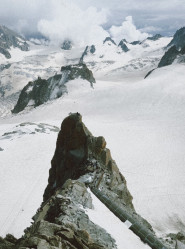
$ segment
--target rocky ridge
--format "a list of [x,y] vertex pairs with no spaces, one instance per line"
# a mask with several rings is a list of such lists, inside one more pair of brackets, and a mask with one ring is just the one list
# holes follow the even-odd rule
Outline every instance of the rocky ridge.
[[172,41],[169,43],[167,47],[170,47],[175,45],[178,50],[183,48],[185,45],[185,27],[183,27],[178,30],[176,32],[173,37]]
[[124,39],[122,40],[121,40],[118,46],[119,47],[121,47],[122,51],[127,52],[129,51],[128,47],[127,47],[125,39]]
[[80,78],[86,80],[90,82],[90,83],[92,87],[94,82],[95,84],[95,80],[92,73],[87,67],[85,64],[80,63],[80,64],[64,66],[61,69],[61,74],[57,74],[50,78],[46,80],[39,77],[38,79],[32,82],[30,82],[25,86],[21,92],[18,100],[17,103],[12,111],[12,113],[17,113],[23,110],[27,107],[36,107],[50,100],[52,100],[60,97],[64,94],[67,93],[67,88],[66,83],[72,80]]
[[93,205],[91,195],[89,189],[95,187],[99,189],[109,197],[113,201],[132,215],[152,232],[152,228],[149,223],[136,213],[132,201],[132,197],[127,187],[126,181],[124,177],[120,172],[115,162],[111,157],[110,150],[106,148],[106,140],[102,137],[94,137],[82,122],[82,118],[79,112],[68,116],[63,122],[57,140],[55,153],[51,162],[51,168],[49,174],[48,185],[44,194],[43,202],[33,218],[34,221],[32,225],[24,231],[23,237],[17,240],[15,239],[10,242],[7,238],[0,240],[0,245],[2,249],[27,249],[31,248],[44,249],[112,249],[117,248],[115,240],[102,228],[92,222],[86,213],[86,209],[92,209]]

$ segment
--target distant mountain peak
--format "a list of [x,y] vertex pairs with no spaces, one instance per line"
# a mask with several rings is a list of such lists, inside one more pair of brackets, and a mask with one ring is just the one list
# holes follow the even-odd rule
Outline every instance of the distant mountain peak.
[[8,51],[11,47],[18,48],[23,51],[27,51],[29,50],[29,46],[25,39],[20,35],[6,27],[7,26],[1,26],[0,24],[0,53],[2,53],[7,59],[11,58],[11,55],[9,51]]
[[149,40],[155,41],[160,39],[161,37],[162,39],[162,35],[160,34],[155,34],[154,36],[146,38]]
[[106,42],[110,42],[115,45],[116,45],[115,41],[110,37],[106,37],[104,41],[103,42],[104,45]]
[[176,32],[173,37],[172,41],[169,43],[167,47],[169,47],[175,45],[178,50],[183,48],[185,45],[185,27],[183,27],[178,30]]
[[122,40],[121,40],[118,46],[121,47],[122,51],[126,52],[130,51],[129,50],[126,44],[124,44],[128,42],[124,39]]

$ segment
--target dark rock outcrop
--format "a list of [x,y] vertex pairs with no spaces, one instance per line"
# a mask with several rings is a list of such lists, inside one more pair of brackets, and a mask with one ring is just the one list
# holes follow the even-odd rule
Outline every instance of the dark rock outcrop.
[[87,56],[88,52],[89,46],[86,46],[86,47],[79,61],[79,63],[84,63],[84,57]]
[[25,230],[22,238],[18,240],[11,238],[0,239],[0,245],[3,244],[2,249],[25,249],[29,248],[46,249],[117,249],[115,240],[102,228],[92,222],[84,209],[93,209],[93,204],[90,191],[87,190],[87,186],[93,189],[97,188],[107,195],[110,200],[118,205],[136,219],[139,224],[143,225],[153,233],[152,228],[149,223],[135,212],[132,202],[132,197],[128,190],[126,181],[124,177],[120,172],[115,162],[112,158],[109,149],[106,148],[106,140],[102,137],[94,137],[82,122],[82,116],[78,113],[68,115],[63,122],[57,140],[55,153],[51,163],[52,166],[49,173],[48,185],[45,191],[43,202],[33,218],[33,224]]
[[146,38],[149,40],[155,41],[160,39],[161,37],[162,39],[162,35],[158,34],[155,35],[151,37]]
[[172,46],[164,55],[158,65],[159,68],[164,66],[171,65],[180,53],[179,52],[176,48],[176,46]]
[[0,72],[2,72],[2,71],[10,68],[11,64],[9,63],[7,64],[1,64],[0,67]]
[[167,235],[169,236],[166,237],[168,237],[175,241],[177,240],[180,241],[185,244],[185,233],[181,232],[176,233],[178,234],[171,233]]
[[175,46],[178,50],[183,48],[185,45],[185,27],[180,28],[182,29],[177,30],[172,40],[168,45],[167,47]]
[[134,41],[129,44],[133,45],[137,45],[141,43],[140,41]]
[[0,249],[13,249],[15,248],[15,244],[16,244],[18,240],[12,235],[11,234],[7,234],[5,238],[0,237]]
[[124,208],[131,215],[135,215],[139,222],[142,223],[150,229],[152,229],[148,222],[135,213],[135,210],[132,201],[132,197],[127,187],[127,183],[124,177],[119,170],[115,162],[111,156],[110,150],[106,148],[106,140],[102,137],[93,137],[93,136],[83,123],[81,115],[77,113],[78,114],[72,114],[63,121],[58,137],[54,156],[51,162],[52,167],[51,167],[49,175],[48,184],[44,194],[44,202],[46,202],[68,179],[77,180],[85,183],[87,186],[99,188],[114,202],[118,204],[120,208]]
[[108,194],[114,193],[117,197],[120,203],[125,206],[125,205],[134,210],[132,202],[132,197],[127,188],[126,180],[120,172],[114,160],[112,160],[110,152],[106,147],[106,140],[102,137],[93,137],[84,124],[83,124],[81,115],[77,113],[78,114],[73,114],[68,117],[63,121],[59,135],[57,141],[56,150],[53,158],[51,162],[52,166],[50,170],[50,173],[47,187],[44,194],[44,202],[55,192],[57,188],[61,186],[69,179],[76,180],[85,175],[89,175],[88,179],[92,180],[93,184],[100,188],[104,188]]
[[90,49],[90,53],[93,54],[94,54],[96,50],[95,45],[91,45]]
[[25,234],[16,245],[16,249],[28,248],[49,249],[116,249],[115,240],[102,228],[92,222],[89,218],[84,209],[93,207],[91,196],[83,182],[68,180],[61,188],[57,190],[53,196],[38,210],[37,214],[33,217],[34,221],[33,225],[25,230]]
[[150,70],[146,75],[144,78],[145,79],[157,68],[153,68],[155,69]]
[[65,40],[62,45],[61,48],[61,49],[66,50],[71,50],[72,48],[72,42],[68,40]]
[[130,51],[129,50],[126,44],[125,43],[125,39],[123,40],[121,40],[118,46],[121,47],[122,51],[126,52]]
[[79,78],[86,80],[90,82],[91,86],[95,83],[95,80],[92,73],[87,67],[86,65],[81,63],[81,64],[65,66],[61,68],[61,74],[56,75],[46,80],[39,77],[38,79],[32,82],[29,82],[22,90],[17,103],[12,111],[12,113],[16,113],[20,112],[26,108],[27,107],[36,107],[50,100],[52,100],[60,97],[64,94],[67,93],[67,88],[66,83],[72,80]]
[[23,51],[27,51],[29,50],[29,46],[25,39],[21,36],[15,32],[11,30],[4,26],[0,26],[0,53],[2,53],[7,59],[11,58],[11,56],[8,50],[12,47],[17,48],[18,48]]
[[103,42],[104,45],[106,42],[109,42],[115,45],[116,45],[115,41],[110,37],[106,37],[104,41]]
[[[160,68],[166,66],[172,65],[175,60],[177,60],[177,63],[185,63],[185,45],[181,50],[177,50],[176,46],[175,45],[171,47],[165,52],[165,53],[161,59],[159,63],[157,68]],[[144,78],[146,78],[155,70],[157,69],[155,68],[148,72]]]
[[86,47],[80,59],[80,63],[84,63],[84,60],[85,56],[89,55],[87,54],[89,53],[94,54],[96,50],[96,49],[95,45],[90,45],[92,46],[86,46]]
[[4,55],[7,59],[10,59],[11,57],[11,55],[8,50],[4,49],[5,48],[0,47],[0,53]]

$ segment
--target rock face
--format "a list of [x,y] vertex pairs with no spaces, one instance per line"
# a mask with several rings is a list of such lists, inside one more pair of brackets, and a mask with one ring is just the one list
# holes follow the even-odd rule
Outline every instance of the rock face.
[[159,63],[158,68],[159,66],[159,68],[164,66],[171,65],[173,63],[177,56],[178,55],[180,54],[178,50],[177,51],[176,46],[172,46],[164,55]]
[[[34,222],[30,227],[26,229],[23,237],[22,238],[11,243],[6,239],[2,240],[2,244],[7,246],[0,249],[23,249],[27,248],[48,249],[116,249],[115,240],[103,229],[91,221],[85,211],[86,208],[93,208],[91,196],[84,183],[77,181],[73,181],[69,179],[65,183],[61,188],[57,190],[51,198],[39,208],[36,214],[33,218]],[[0,241],[0,246],[1,246],[1,239]]]
[[180,28],[182,29],[177,30],[172,40],[168,45],[168,47],[174,46],[175,45],[178,50],[183,48],[185,45],[185,27]]
[[146,38],[149,40],[156,41],[160,39],[161,37],[162,39],[162,35],[158,34],[155,35],[151,37]]
[[90,53],[93,54],[94,54],[96,50],[95,45],[91,45],[90,49]]
[[11,58],[11,56],[8,50],[12,47],[21,49],[23,51],[27,51],[29,50],[29,46],[25,39],[13,31],[4,26],[0,26],[0,53],[2,53],[7,59]]
[[[172,40],[168,45],[166,49],[168,49],[167,50],[161,59],[158,65],[158,68],[171,65],[176,59],[177,63],[184,63],[185,61],[185,27],[180,29],[175,33],[175,34]],[[157,68],[151,70],[151,71],[146,74],[145,78],[146,78]],[[148,37],[147,39],[149,39]]]
[[104,41],[103,40],[103,44],[107,42],[110,42],[114,44],[115,45],[116,45],[115,41],[110,37],[106,37]]
[[141,43],[140,41],[134,41],[129,44],[136,45],[137,45]]
[[122,51],[126,52],[130,51],[129,50],[125,43],[125,40],[121,40],[118,46],[121,47]]
[[93,54],[95,53],[96,49],[95,45],[90,45],[92,46],[86,46],[86,47],[80,59],[80,63],[83,63],[84,61],[84,57],[88,55],[88,53]]
[[71,50],[72,46],[72,42],[68,40],[65,40],[62,45],[61,48],[64,50]]
[[137,218],[139,222],[143,224],[152,230],[151,226],[147,222],[136,213],[132,201],[132,197],[127,187],[127,183],[124,177],[119,170],[115,162],[111,156],[110,150],[106,148],[106,140],[102,137],[93,137],[93,136],[83,123],[81,115],[77,113],[78,114],[72,114],[63,121],[58,137],[54,156],[51,162],[52,167],[51,167],[49,175],[48,184],[44,194],[44,202],[48,200],[55,192],[59,188],[69,179],[81,181],[91,188],[95,187],[102,190],[111,200],[118,204],[120,208],[124,208],[131,215]]
[[106,148],[106,140],[102,137],[94,137],[82,122],[82,118],[79,112],[68,116],[63,122],[57,139],[56,148],[51,164],[52,166],[49,173],[48,185],[45,191],[42,204],[33,218],[33,224],[25,230],[22,238],[18,240],[10,236],[0,240],[0,248],[5,249],[26,249],[30,248],[45,249],[117,249],[115,240],[102,228],[92,222],[86,213],[85,209],[92,209],[93,205],[91,195],[87,188],[88,187],[92,188],[96,187],[108,196],[112,201],[125,209],[140,222],[152,230],[151,226],[135,212],[132,202],[132,197],[127,188],[126,180],[120,172],[115,162],[112,158],[109,149]]
[[65,66],[61,68],[61,74],[56,75],[46,80],[44,79],[39,78],[33,82],[29,82],[22,90],[17,103],[12,111],[12,113],[17,113],[23,110],[27,107],[36,107],[50,100],[52,100],[60,97],[64,94],[68,92],[67,91],[66,83],[72,80],[79,78],[86,80],[90,82],[91,86],[95,83],[95,80],[92,73],[87,67],[85,64],[76,64],[78,65],[73,65]]
[[120,172],[114,160],[112,160],[110,152],[106,147],[106,140],[102,137],[93,137],[84,124],[83,124],[81,114],[73,114],[68,117],[63,121],[59,135],[57,141],[56,150],[53,158],[51,163],[53,167],[50,169],[50,173],[47,187],[44,194],[44,202],[61,186],[69,179],[77,180],[81,177],[86,175],[85,180],[90,181],[94,186],[105,189],[108,194],[115,193],[115,197],[117,196],[122,205],[127,206],[133,210],[132,197],[127,188],[126,181],[122,174]]
[[17,240],[13,235],[7,234],[5,238],[4,239],[0,237],[0,249],[14,249],[15,247],[16,242],[17,244]]
[[181,50],[177,50],[176,46],[173,46],[168,49],[168,50],[164,55],[159,63],[158,67],[162,67],[164,66],[171,65],[177,58],[179,63],[184,62],[185,49],[185,45]]
[[11,55],[8,50],[4,49],[5,48],[0,47],[0,53],[4,55],[7,59],[10,59],[11,57]]

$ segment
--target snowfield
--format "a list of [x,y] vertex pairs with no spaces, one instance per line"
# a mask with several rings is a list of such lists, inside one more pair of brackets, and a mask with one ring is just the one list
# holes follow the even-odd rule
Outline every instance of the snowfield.
[[[43,132],[34,132],[30,126],[18,128],[23,132],[13,133],[8,137],[2,134],[15,131],[15,127],[21,123],[32,122],[36,126],[42,123],[59,127],[63,119],[71,112],[77,112],[81,113],[85,124],[94,136],[104,136],[107,142],[107,146],[111,151],[113,158],[128,182],[128,188],[133,196],[133,201],[137,212],[149,221],[158,235],[185,230],[185,204],[184,200],[185,194],[185,83],[185,64],[175,64],[155,70],[148,78],[144,80],[145,70],[137,73],[130,73],[123,71],[117,74],[117,80],[109,80],[107,75],[106,80],[102,80],[102,74],[92,89],[88,82],[78,79],[68,83],[68,93],[60,98],[31,110],[26,110],[19,114],[5,116],[0,119],[0,162],[1,167],[0,176],[0,198],[1,202],[0,209],[0,236],[11,233],[18,237],[22,235],[23,231],[30,223],[32,217],[42,201],[42,196],[47,183],[47,179],[49,174],[50,162],[54,153],[57,132],[50,129]],[[95,204],[95,211],[89,209],[88,213],[93,220],[107,229],[116,240],[119,247],[124,242],[124,248],[148,248],[142,242],[121,223],[104,209],[107,209],[93,197]],[[111,223],[103,224],[99,218],[104,213],[105,220],[111,216]]]

